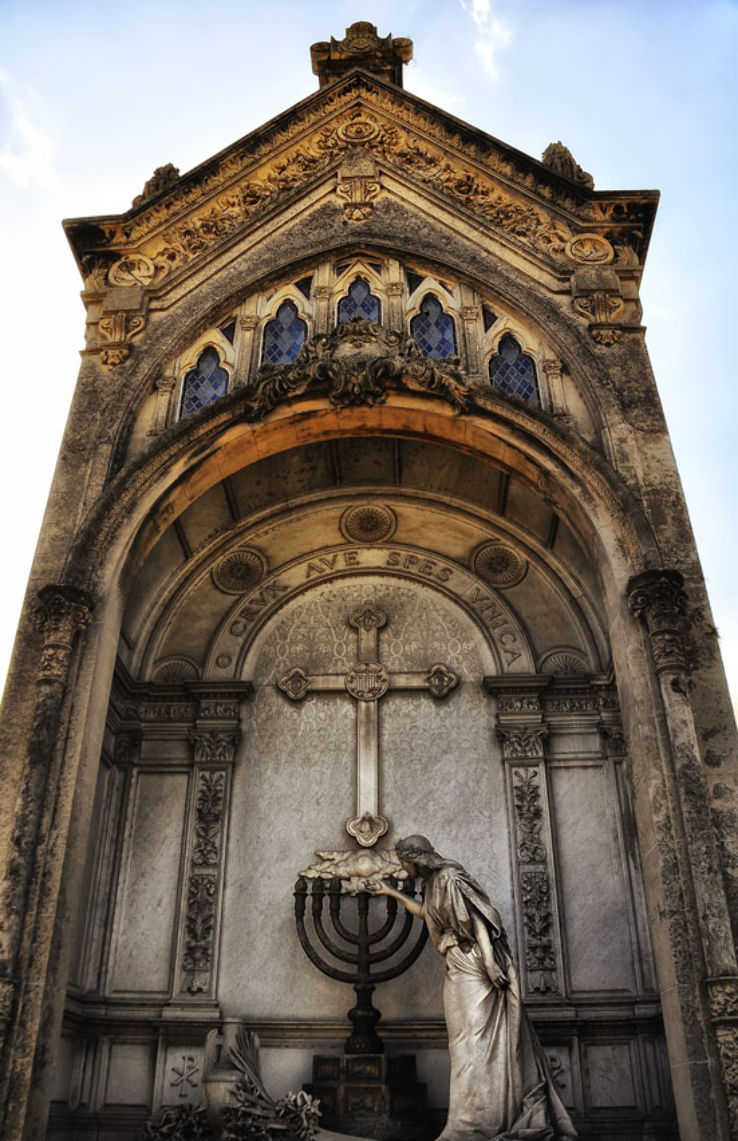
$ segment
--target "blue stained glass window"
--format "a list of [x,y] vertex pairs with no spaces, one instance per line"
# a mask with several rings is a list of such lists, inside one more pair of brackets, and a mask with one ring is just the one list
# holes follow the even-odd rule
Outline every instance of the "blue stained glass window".
[[180,418],[185,418],[195,413],[208,404],[220,398],[226,393],[228,385],[228,372],[221,367],[219,354],[214,348],[208,347],[200,354],[195,368],[186,374],[183,385]]
[[421,303],[420,311],[410,322],[411,335],[423,354],[432,359],[443,359],[457,354],[454,319],[444,312],[442,305],[434,295],[428,293]]
[[349,287],[347,296],[341,298],[338,304],[338,322],[345,322],[357,317],[376,322],[381,322],[381,307],[379,299],[371,293],[369,285],[363,277],[357,277]]
[[285,301],[279,307],[273,319],[267,323],[264,330],[262,358],[263,363],[275,366],[294,362],[302,349],[307,331],[305,322],[299,318],[297,308],[292,301]]
[[489,360],[489,375],[492,385],[535,405],[540,405],[540,398],[535,365],[531,357],[523,353],[519,344],[510,334],[505,334],[499,342],[498,353]]

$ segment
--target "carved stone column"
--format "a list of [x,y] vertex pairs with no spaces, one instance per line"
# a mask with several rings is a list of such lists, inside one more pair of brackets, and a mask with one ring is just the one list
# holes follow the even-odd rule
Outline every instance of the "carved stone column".
[[237,320],[236,358],[233,383],[233,388],[248,386],[257,367],[258,347],[255,343],[255,332],[259,324],[259,317],[254,313],[242,313]]
[[155,383],[155,390],[157,394],[154,415],[154,420],[149,435],[156,435],[164,431],[168,424],[172,394],[177,383],[177,375],[173,372],[157,379]]
[[558,412],[564,411],[566,407],[566,402],[564,397],[563,380],[563,365],[561,360],[554,358],[544,360],[542,366],[548,380],[551,403],[553,411]]
[[406,293],[406,285],[401,281],[397,280],[388,282],[386,289],[388,301],[388,313],[387,322],[388,326],[391,330],[401,332],[404,327],[404,301]]
[[514,855],[513,864],[518,907],[518,927],[520,951],[520,971],[525,993],[530,1000],[563,995],[564,987],[557,896],[552,855],[553,849],[544,753],[544,744],[548,731],[543,715],[541,692],[549,684],[550,678],[509,675],[484,679],[486,691],[498,696],[498,731],[506,768]]
[[628,585],[628,605],[634,617],[644,623],[661,694],[671,753],[679,818],[674,824],[684,837],[684,870],[695,902],[694,915],[701,937],[703,952],[708,974],[707,989],[716,1045],[722,1068],[723,1083],[732,1120],[732,1136],[738,1136],[738,1011],[730,1012],[737,999],[733,981],[738,974],[728,906],[720,874],[720,855],[711,817],[709,797],[689,695],[688,660],[686,637],[688,630],[687,599],[681,574],[673,570],[653,570],[636,575]]
[[462,327],[461,329],[469,374],[475,380],[480,380],[482,371],[480,349],[481,339],[481,313],[480,306],[476,304],[464,304],[461,308],[460,312]]
[[15,1136],[13,1129],[21,1130],[32,1061],[41,1016],[48,951],[55,908],[57,877],[45,875],[47,858],[55,833],[66,835],[64,823],[55,819],[61,764],[59,742],[63,708],[76,640],[89,623],[92,611],[92,601],[85,592],[69,586],[49,585],[40,590],[33,617],[42,639],[36,683],[35,706],[10,847],[13,854],[2,890],[3,925],[0,931],[0,1028],[3,1045],[0,1103],[6,1110],[4,1136]]
[[312,299],[315,305],[315,329],[316,333],[327,333],[334,323],[331,320],[330,305],[332,294],[332,289],[326,285],[314,285],[312,292]]

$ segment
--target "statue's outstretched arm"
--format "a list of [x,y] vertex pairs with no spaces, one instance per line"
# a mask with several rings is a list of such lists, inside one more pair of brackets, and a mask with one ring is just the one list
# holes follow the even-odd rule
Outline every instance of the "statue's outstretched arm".
[[383,880],[370,879],[363,881],[362,888],[372,894],[384,894],[392,897],[399,901],[410,913],[419,918],[423,918],[423,911],[422,904],[403,893],[393,888]]

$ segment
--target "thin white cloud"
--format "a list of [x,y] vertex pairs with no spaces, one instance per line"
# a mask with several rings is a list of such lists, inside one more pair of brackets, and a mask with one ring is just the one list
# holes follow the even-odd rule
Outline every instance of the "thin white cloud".
[[475,51],[485,73],[494,82],[500,78],[497,63],[499,55],[509,47],[514,37],[513,30],[509,23],[500,16],[493,5],[493,0],[460,0],[462,8],[472,19],[477,31],[477,37],[474,45]]
[[32,111],[33,93],[27,89],[23,89],[6,73],[0,70],[0,116],[4,126],[4,138],[0,144],[0,175],[4,174],[12,183],[21,188],[47,187],[56,183],[56,173],[54,168],[55,144],[50,134],[34,120]]

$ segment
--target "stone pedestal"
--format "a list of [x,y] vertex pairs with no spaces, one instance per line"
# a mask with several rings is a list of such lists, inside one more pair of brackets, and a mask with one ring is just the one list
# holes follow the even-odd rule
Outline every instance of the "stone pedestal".
[[315,1056],[313,1060],[313,1081],[305,1090],[321,1100],[321,1125],[328,1129],[383,1141],[425,1141],[430,1137],[427,1113],[426,1086],[417,1082],[415,1055],[387,1057],[381,1054],[366,1055]]

